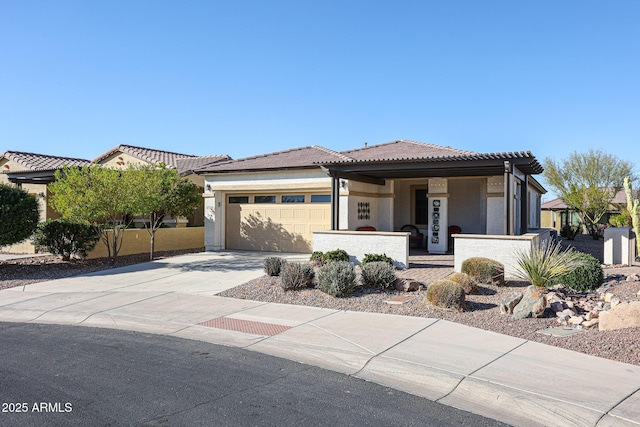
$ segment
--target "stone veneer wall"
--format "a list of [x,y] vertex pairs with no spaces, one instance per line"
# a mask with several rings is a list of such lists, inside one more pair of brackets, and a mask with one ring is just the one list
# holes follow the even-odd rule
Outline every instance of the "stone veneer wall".
[[313,251],[318,251],[325,252],[338,249],[343,249],[348,253],[352,262],[360,264],[364,258],[365,254],[385,254],[393,259],[395,266],[403,269],[408,267],[409,244],[409,239],[410,233],[406,232],[376,232],[354,231],[324,231],[313,233]]

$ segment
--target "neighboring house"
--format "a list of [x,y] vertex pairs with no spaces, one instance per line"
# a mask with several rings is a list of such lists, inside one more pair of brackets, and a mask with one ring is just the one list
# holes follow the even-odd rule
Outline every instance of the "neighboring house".
[[[228,160],[232,159],[227,155],[198,156],[121,144],[93,159],[93,162],[107,167],[116,168],[125,168],[131,165],[158,164],[164,164],[171,168],[177,169],[180,174],[186,177],[203,189],[204,185],[202,176],[197,175],[193,171],[206,165]],[[182,226],[180,225],[198,226],[202,226],[204,222],[203,210],[203,206],[197,209],[192,217],[175,220],[176,219],[166,219],[165,223],[169,225]]]
[[[568,205],[560,198],[556,198],[542,204],[541,209],[542,227],[549,228],[553,228],[560,231],[563,226],[567,224],[573,225],[577,225],[581,223],[581,218],[579,213]],[[616,193],[607,212],[601,219],[599,223],[607,224],[610,216],[620,214],[622,209],[626,209],[627,204],[626,191],[623,189]],[[632,191],[634,199],[640,198],[640,191],[634,190]]]
[[[107,167],[120,168],[125,168],[132,165],[165,163],[168,167],[177,169],[180,174],[187,177],[203,189],[204,181],[202,176],[196,174],[192,171],[208,164],[230,160],[228,155],[199,156],[165,151],[127,145],[119,145],[92,160],[47,155],[12,151],[6,151],[0,158],[0,183],[11,183],[20,187],[35,195],[38,199],[41,211],[41,221],[58,218],[59,214],[48,205],[49,194],[46,186],[54,180],[55,171],[64,166],[88,166],[96,163]],[[195,211],[193,216],[187,219],[167,219],[166,224],[171,225],[179,225],[202,226],[204,221],[203,206]],[[21,253],[35,253],[35,248],[29,240],[12,246],[1,247],[2,251]]]
[[[430,251],[441,252],[448,250],[448,227],[455,224],[466,234],[518,235],[540,227],[540,202],[544,189],[531,175],[542,173],[542,167],[530,152],[506,153],[479,153],[405,140],[338,152],[317,146],[303,147],[204,166],[195,172],[205,176],[205,246],[207,250],[233,249],[293,252],[309,252],[312,247],[313,232],[328,230],[354,230],[362,226],[374,227],[379,231],[396,231],[406,224],[415,224],[427,238],[425,243]],[[372,251],[384,252],[383,248],[371,248]]]
[[[46,185],[53,181],[54,172],[63,165],[76,166],[83,166],[91,164],[90,160],[15,151],[6,151],[0,157],[0,183],[7,184],[13,184],[25,190],[37,198],[40,210],[40,221],[59,218],[59,214],[49,207],[48,203],[49,193]],[[21,253],[34,253],[35,249],[30,240],[10,246],[1,247],[2,251]]]

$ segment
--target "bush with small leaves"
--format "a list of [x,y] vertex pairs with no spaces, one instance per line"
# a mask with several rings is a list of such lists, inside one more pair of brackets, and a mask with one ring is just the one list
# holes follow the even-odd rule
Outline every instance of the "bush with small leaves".
[[323,258],[324,254],[323,252],[319,251],[315,251],[311,254],[310,261],[311,263],[319,266],[324,264]]
[[280,257],[268,257],[264,259],[264,270],[267,275],[272,276],[279,276],[281,272],[283,266],[286,262],[286,260]]
[[465,273],[458,272],[454,273],[447,278],[449,280],[458,283],[464,290],[466,295],[472,294],[476,290],[478,285],[476,281],[472,277]]
[[450,309],[454,309],[460,311],[464,311],[465,301],[465,291],[458,283],[446,279],[442,280],[438,280],[430,284],[427,289],[426,298],[427,302],[439,307]]
[[317,287],[319,290],[335,297],[341,297],[346,296],[352,292],[356,285],[356,275],[354,265],[347,261],[336,261],[323,266],[318,269],[317,276]]
[[23,189],[4,184],[0,184],[0,246],[9,245],[23,241],[32,236],[38,224],[39,218],[39,206],[36,198]]
[[599,260],[586,253],[578,252],[579,257],[578,258],[582,265],[575,268],[559,278],[555,281],[577,291],[582,292],[597,289],[604,281],[604,275],[602,267]]
[[34,236],[34,243],[36,248],[53,254],[61,256],[63,260],[69,260],[74,256],[86,257],[89,251],[95,247],[100,237],[99,233],[95,227],[88,223],[78,222],[59,219],[55,220],[47,220],[46,222],[39,224]]
[[504,276],[504,265],[497,261],[486,258],[478,257],[473,257],[464,260],[461,267],[461,271],[467,274],[479,283],[487,284],[505,285]]
[[368,286],[376,288],[387,289],[391,288],[397,279],[393,266],[384,261],[374,261],[362,265],[362,275],[364,283]]
[[364,258],[361,264],[361,267],[364,267],[367,263],[374,262],[385,262],[391,265],[393,265],[393,260],[385,254],[365,254]]
[[342,261],[349,261],[349,256],[346,251],[345,251],[341,249],[336,249],[336,250],[325,252],[323,256],[322,255],[322,259],[324,263],[328,263]]
[[292,263],[285,263],[280,274],[280,279],[281,287],[286,291],[293,290],[297,290],[308,287],[312,283],[314,276],[314,271],[312,266],[307,263],[302,263],[294,262]]

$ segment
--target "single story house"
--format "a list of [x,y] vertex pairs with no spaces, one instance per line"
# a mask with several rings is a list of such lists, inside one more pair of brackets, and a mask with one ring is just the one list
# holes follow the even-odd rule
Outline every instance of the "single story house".
[[[64,166],[88,166],[94,164],[98,164],[114,168],[125,168],[132,165],[165,163],[168,167],[177,169],[182,175],[187,177],[202,188],[204,187],[203,177],[192,172],[205,165],[231,159],[228,155],[198,156],[121,144],[91,160],[14,151],[6,151],[0,157],[0,183],[13,184],[25,189],[30,193],[36,196],[39,202],[41,214],[41,221],[58,218],[59,214],[52,209],[48,204],[49,193],[47,187],[54,179],[55,171]],[[168,219],[164,222],[171,226],[185,225],[196,226],[202,226],[204,221],[204,207],[202,206],[191,218]],[[3,251],[18,253],[34,253],[35,249],[29,240],[15,245],[2,247]]]
[[[560,197],[546,202],[541,205],[541,227],[552,228],[560,231],[562,227],[568,224],[573,225],[579,225],[581,222],[580,214],[566,203]],[[600,221],[603,224],[607,224],[610,216],[616,215],[620,214],[622,209],[626,209],[627,205],[627,199],[625,190],[623,189],[616,193],[607,211]],[[633,190],[632,193],[635,200],[640,198],[640,190]]]
[[[292,252],[311,252],[314,248],[314,237],[330,230],[354,232],[363,225],[382,233],[399,231],[406,224],[415,225],[425,238],[420,244],[433,253],[446,253],[450,248],[449,232],[467,236],[479,235],[520,236],[540,227],[541,195],[547,191],[531,176],[542,172],[543,168],[530,152],[492,153],[479,153],[407,140],[396,141],[338,152],[320,146],[308,146],[208,165],[196,171],[204,176],[205,193],[205,246],[207,250],[235,249]],[[368,247],[369,252],[385,252],[385,248]]]

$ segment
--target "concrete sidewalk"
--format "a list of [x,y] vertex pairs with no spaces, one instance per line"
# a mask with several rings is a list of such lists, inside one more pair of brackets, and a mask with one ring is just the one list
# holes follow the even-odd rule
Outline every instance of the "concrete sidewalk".
[[[196,254],[111,270],[101,273],[41,283],[0,291],[0,320],[79,325],[122,329],[170,335],[249,349],[341,372],[519,426],[640,426],[640,367],[607,360],[441,320],[268,303],[218,297],[213,294],[260,276],[263,253],[223,252]],[[292,259],[303,259],[307,256],[288,255]]]

